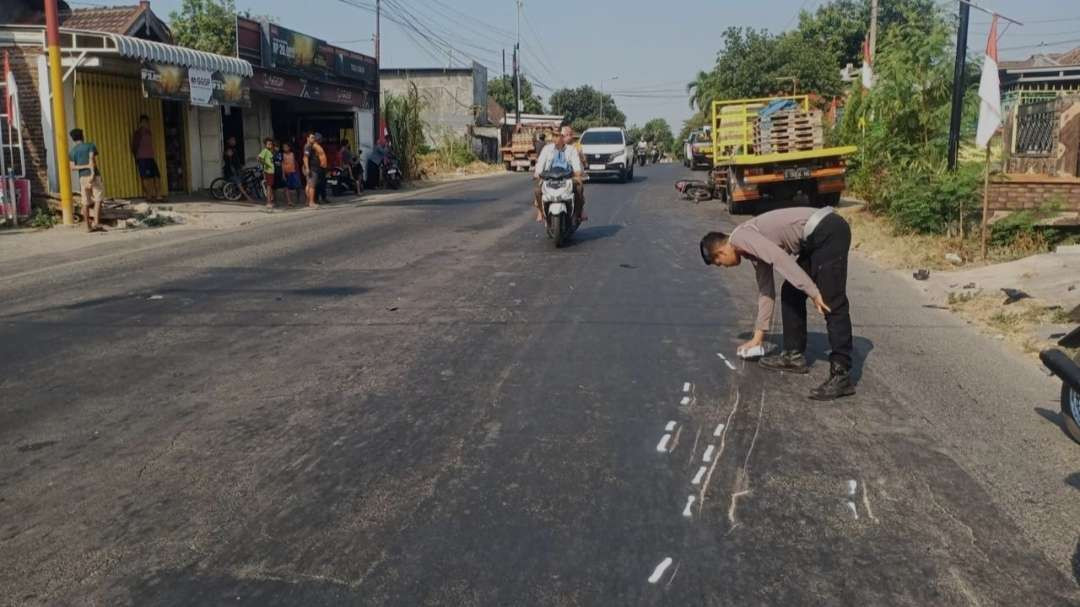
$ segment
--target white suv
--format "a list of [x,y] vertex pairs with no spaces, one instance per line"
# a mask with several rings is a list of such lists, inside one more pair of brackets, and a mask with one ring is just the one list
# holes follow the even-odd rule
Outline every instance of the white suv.
[[598,127],[587,129],[582,135],[580,141],[585,160],[585,172],[591,177],[616,177],[623,183],[633,179],[635,159],[635,151],[624,130],[618,127]]

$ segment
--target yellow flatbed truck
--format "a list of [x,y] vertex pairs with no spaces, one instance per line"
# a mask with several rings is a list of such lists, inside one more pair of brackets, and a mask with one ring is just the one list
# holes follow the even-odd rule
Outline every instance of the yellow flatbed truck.
[[[713,189],[726,204],[732,214],[753,213],[765,201],[823,206],[837,204],[845,185],[846,157],[858,151],[854,146],[824,147],[821,132],[821,116],[810,110],[808,95],[715,101],[712,106]],[[775,103],[785,101],[794,108],[776,120],[783,126],[775,126],[759,115]],[[762,134],[763,124],[767,124],[777,135]]]

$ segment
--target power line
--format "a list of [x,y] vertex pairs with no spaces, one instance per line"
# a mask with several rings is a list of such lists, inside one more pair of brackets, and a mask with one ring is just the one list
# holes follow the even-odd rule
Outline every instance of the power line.
[[1036,44],[1008,47],[1003,47],[999,49],[1000,51],[1017,50],[1029,49],[1036,48],[1053,47],[1065,44],[1069,44],[1080,43],[1080,38],[1075,39],[1054,41],[1047,41]]

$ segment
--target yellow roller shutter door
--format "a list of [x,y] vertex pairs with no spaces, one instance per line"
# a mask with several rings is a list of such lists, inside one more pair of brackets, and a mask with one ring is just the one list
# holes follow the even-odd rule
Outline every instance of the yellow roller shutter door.
[[87,140],[96,144],[100,154],[100,163],[107,198],[135,198],[141,196],[141,186],[130,146],[132,134],[137,127],[139,116],[144,114],[149,117],[154,139],[156,161],[165,187],[165,144],[161,100],[143,96],[140,82],[137,78],[81,72],[77,76],[75,99],[75,127],[82,128]]

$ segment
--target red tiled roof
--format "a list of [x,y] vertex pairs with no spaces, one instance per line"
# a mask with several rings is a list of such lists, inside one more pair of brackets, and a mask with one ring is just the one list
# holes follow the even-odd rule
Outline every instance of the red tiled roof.
[[61,26],[65,28],[114,33],[126,35],[135,22],[148,7],[143,5],[128,6],[81,8],[74,9],[62,21]]

